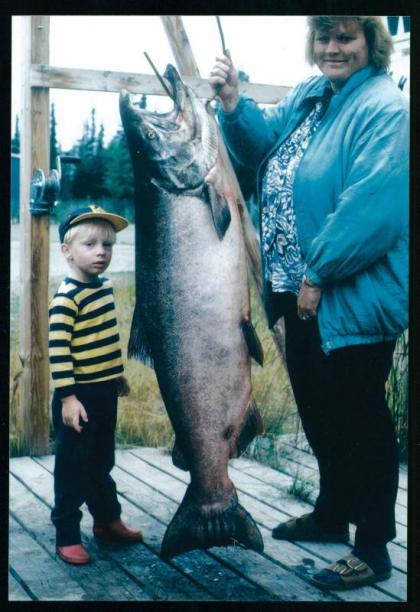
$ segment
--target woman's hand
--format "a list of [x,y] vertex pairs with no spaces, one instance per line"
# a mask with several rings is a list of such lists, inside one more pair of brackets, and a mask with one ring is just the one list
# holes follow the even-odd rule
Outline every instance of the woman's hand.
[[83,405],[77,398],[75,395],[71,395],[64,398],[62,398],[62,415],[63,423],[67,426],[73,428],[76,432],[80,433],[83,428],[79,422],[80,416],[83,421],[88,422],[88,417]]
[[222,102],[223,107],[226,112],[232,112],[238,103],[239,95],[238,83],[239,85],[238,73],[231,60],[230,55],[224,55],[220,57],[216,57],[216,62],[211,71],[208,81],[211,86]]
[[321,295],[321,288],[317,287],[312,287],[302,282],[298,296],[297,303],[297,313],[299,318],[304,320],[315,317],[317,312],[318,305],[320,301]]

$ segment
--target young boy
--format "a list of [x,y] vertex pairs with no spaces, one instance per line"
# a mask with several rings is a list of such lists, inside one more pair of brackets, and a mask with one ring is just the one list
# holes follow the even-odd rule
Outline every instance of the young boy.
[[142,532],[128,528],[120,519],[121,507],[117,498],[115,483],[110,474],[114,464],[114,440],[117,412],[117,397],[129,394],[129,387],[123,375],[122,358],[111,281],[100,276],[109,266],[117,233],[129,224],[124,218],[93,205],[73,211],[59,226],[61,250],[68,262],[71,272],[64,280],[50,303],[49,354],[53,381],[55,388],[52,403],[52,413],[56,439],[56,451],[54,475],[55,504],[50,517],[56,528],[56,543],[58,556],[68,563],[82,565],[91,560],[81,543],[80,524],[82,513],[79,508],[85,501],[94,520],[93,532],[95,537],[135,542],[142,540]]

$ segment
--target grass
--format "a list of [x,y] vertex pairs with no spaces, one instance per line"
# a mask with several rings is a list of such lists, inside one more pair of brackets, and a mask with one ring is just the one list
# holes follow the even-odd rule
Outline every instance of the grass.
[[[125,360],[125,374],[131,388],[130,396],[119,399],[119,409],[116,433],[116,443],[120,448],[134,445],[171,447],[174,439],[173,431],[160,394],[154,370],[147,367],[137,360]],[[255,400],[261,412],[268,435],[275,435],[281,432],[291,415],[295,414],[296,410],[287,375],[280,359],[270,333],[265,327],[261,306],[253,295],[253,319],[264,348],[265,358],[265,367],[252,364],[252,377]],[[16,427],[16,416],[19,399],[19,388],[18,381],[21,369],[18,356],[18,297],[12,293],[11,306],[11,326],[10,411],[10,456],[25,454],[25,449],[20,447]],[[109,274],[114,286],[116,307],[123,350],[127,347],[135,298],[133,272]],[[54,292],[62,278],[52,278],[50,282],[50,296]]]
[[[296,408],[287,373],[270,333],[267,328],[261,305],[252,285],[251,290],[252,318],[264,350],[264,368],[252,363],[253,394],[264,420],[265,434],[249,445],[248,455],[274,467],[280,467],[282,460],[275,439],[282,433],[295,433],[299,427]],[[131,388],[130,396],[119,399],[119,411],[116,434],[116,442],[119,447],[138,445],[171,447],[174,439],[172,428],[160,395],[154,371],[135,360],[125,360],[126,375]],[[402,461],[407,459],[408,349],[408,334],[399,338],[394,356],[394,364],[387,385],[387,398],[397,431]],[[12,293],[11,301],[10,343],[11,347],[10,364],[10,456],[25,454],[25,449],[21,448],[17,435],[16,416],[19,399],[19,378],[21,369],[18,354],[18,297]],[[134,306],[134,272],[109,274],[114,284],[117,312],[123,349],[127,346]],[[50,284],[50,295],[55,290],[61,279],[52,278]],[[298,492],[300,486],[299,478],[294,487]]]
[[389,375],[386,387],[386,396],[388,405],[392,415],[396,431],[399,447],[401,460],[406,462],[408,458],[408,353],[409,349],[408,334],[408,330],[400,336],[397,342],[393,358],[393,366]]
[[292,483],[288,489],[287,492],[294,497],[304,502],[310,502],[313,500],[314,484],[310,481],[301,476],[297,471],[293,477]]

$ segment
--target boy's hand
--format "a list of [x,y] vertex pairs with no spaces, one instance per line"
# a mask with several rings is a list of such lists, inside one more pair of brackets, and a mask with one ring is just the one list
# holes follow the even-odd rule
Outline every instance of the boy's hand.
[[82,431],[83,427],[79,423],[79,418],[81,417],[83,421],[88,422],[88,417],[83,405],[77,398],[75,395],[71,395],[62,399],[62,413],[63,423],[67,426],[72,428],[79,433]]
[[124,376],[122,376],[117,379],[117,393],[118,397],[124,397],[129,395],[130,391],[130,387],[127,380]]

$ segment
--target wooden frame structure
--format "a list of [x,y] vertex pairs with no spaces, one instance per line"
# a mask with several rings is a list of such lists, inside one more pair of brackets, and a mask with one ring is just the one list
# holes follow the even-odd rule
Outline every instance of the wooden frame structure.
[[[20,329],[20,357],[22,368],[19,391],[18,425],[20,434],[19,446],[29,455],[44,455],[48,448],[49,414],[48,312],[49,244],[49,216],[32,216],[29,209],[31,179],[35,170],[40,167],[47,175],[49,168],[49,88],[56,88],[118,92],[124,88],[133,93],[153,95],[166,95],[156,76],[139,74],[54,67],[49,65],[49,16],[36,15],[23,17],[21,152],[20,196],[21,246]],[[161,16],[162,21],[179,70],[186,82],[194,88],[200,97],[211,98],[213,93],[207,81],[201,78],[180,16]],[[261,290],[260,254],[258,243],[228,156],[225,149],[224,163],[231,173],[238,193],[249,262],[257,287]],[[241,83],[241,90],[261,103],[275,104],[282,99],[290,88],[286,87]],[[277,329],[273,335],[281,354],[283,343],[282,330]]]

